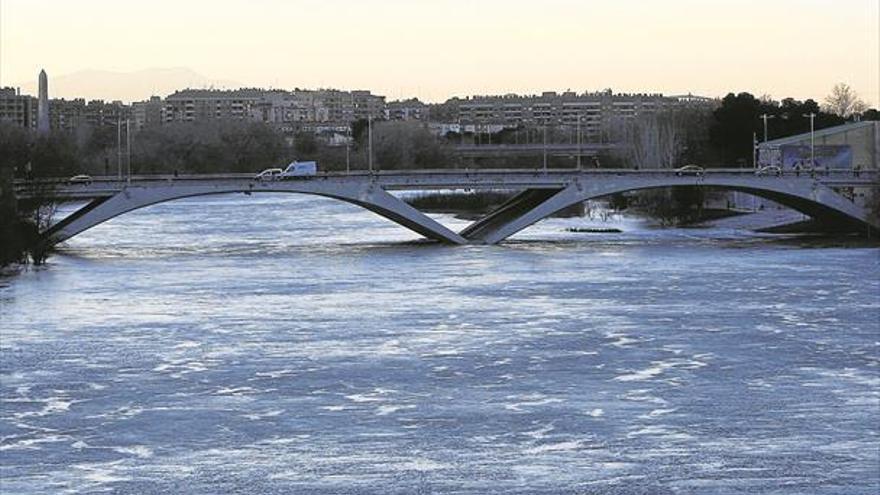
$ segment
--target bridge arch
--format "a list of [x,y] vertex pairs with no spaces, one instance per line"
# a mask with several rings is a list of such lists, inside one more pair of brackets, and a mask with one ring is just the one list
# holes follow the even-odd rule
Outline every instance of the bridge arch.
[[383,189],[369,184],[352,187],[340,187],[326,188],[312,182],[263,183],[255,181],[245,188],[239,186],[225,187],[170,184],[166,187],[153,187],[149,188],[129,187],[111,196],[97,199],[51,226],[43,235],[45,244],[53,245],[69,239],[87,230],[126,213],[153,205],[185,198],[211,195],[237,193],[295,193],[319,196],[342,201],[364,208],[394,222],[427,238],[451,244],[465,244],[467,240]]
[[[98,198],[48,229],[44,234],[46,245],[56,244],[115,217],[146,206],[188,197],[230,193],[284,192],[316,195],[348,202],[376,213],[428,238],[454,244],[477,243],[494,244],[563,209],[579,202],[623,192],[678,186],[701,186],[745,192],[770,199],[813,217],[874,235],[880,231],[880,221],[821,181],[810,177],[759,177],[749,173],[717,173],[699,177],[679,177],[667,171],[645,173],[552,171],[529,171],[525,173],[510,173],[510,178],[496,173],[473,176],[467,172],[463,178],[444,173],[420,173],[409,176],[325,176],[307,180],[261,181],[237,178],[219,178],[208,181],[190,180],[154,179],[126,185],[120,189],[117,185],[92,187],[84,197]],[[514,186],[526,188],[521,194],[457,234],[386,191],[385,187],[401,189],[474,187],[484,189]],[[78,189],[68,185],[68,197],[76,197]]]
[[492,244],[498,243],[535,223],[578,203],[619,193],[682,186],[698,186],[742,192],[766,198],[817,219],[833,223],[844,228],[876,235],[880,230],[880,226],[873,222],[863,210],[827,186],[806,178],[788,181],[764,180],[760,177],[738,178],[734,179],[679,177],[670,177],[659,179],[624,178],[584,183],[575,181],[564,188],[549,193],[533,190],[527,190],[519,196],[523,203],[531,203],[531,208],[517,207],[517,198],[468,227],[462,234],[471,241]]

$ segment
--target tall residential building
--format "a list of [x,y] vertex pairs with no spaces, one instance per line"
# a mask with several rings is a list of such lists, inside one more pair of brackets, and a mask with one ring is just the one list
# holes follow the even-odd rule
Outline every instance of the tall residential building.
[[259,89],[247,88],[235,90],[189,89],[178,91],[166,97],[164,118],[165,122],[181,121],[186,122],[195,122],[215,120],[244,120],[250,118],[252,108],[256,106],[266,91]]
[[31,95],[22,95],[19,90],[11,87],[0,88],[0,121],[10,122],[18,126],[26,128],[34,128],[36,125],[36,115],[37,117],[36,105],[37,101]]
[[350,92],[352,101],[353,109],[352,109],[354,120],[360,120],[368,118],[377,119],[383,118],[385,114],[385,97],[371,94],[370,90],[356,90]]
[[383,118],[385,109],[385,99],[368,91],[344,91],[331,89],[290,91],[254,89],[224,90],[209,90],[187,89],[176,92],[165,99],[164,122],[182,121],[193,122],[216,120],[243,120],[269,123],[284,127],[291,127],[299,123],[347,123],[369,116],[375,119]]
[[37,131],[41,134],[45,134],[49,132],[50,126],[50,112],[48,96],[48,80],[45,70],[41,70],[38,83],[39,87],[38,96],[37,123]]
[[385,115],[388,120],[428,120],[428,106],[416,98],[412,98],[405,100],[388,102],[385,106]]
[[[522,126],[577,126],[579,121],[584,135],[597,135],[601,133],[603,126],[613,119],[630,119],[642,115],[655,113],[665,109],[680,107],[686,103],[677,97],[666,97],[660,94],[616,94],[610,90],[578,94],[570,91],[562,93],[548,92],[531,96],[510,95],[498,96],[476,96],[464,99],[454,98],[444,103],[446,113],[461,124],[500,125],[511,127]],[[694,104],[688,100],[687,105]]]
[[119,101],[107,102],[100,100],[87,101],[81,98],[71,100],[57,99],[51,100],[50,111],[50,126],[52,130],[72,131],[85,127],[94,128],[108,126],[116,126],[118,122],[123,122],[130,117],[130,108]]
[[153,96],[148,100],[132,103],[131,108],[131,115],[132,125],[136,131],[146,128],[158,126],[164,122],[165,104],[159,96]]

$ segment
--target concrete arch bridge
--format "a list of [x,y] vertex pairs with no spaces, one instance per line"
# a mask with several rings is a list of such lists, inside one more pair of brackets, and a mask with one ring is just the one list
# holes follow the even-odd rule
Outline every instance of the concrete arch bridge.
[[[213,194],[279,192],[310,194],[341,200],[360,206],[431,239],[452,244],[496,244],[525,228],[563,209],[580,202],[622,192],[674,186],[702,186],[743,192],[769,199],[836,226],[875,235],[880,231],[880,220],[839,192],[843,188],[873,188],[875,194],[880,194],[877,172],[835,172],[813,177],[806,175],[759,176],[749,169],[710,169],[699,175],[679,175],[673,170],[568,170],[434,170],[369,173],[329,173],[305,178],[281,180],[257,180],[250,174],[223,174],[180,176],[136,176],[123,180],[113,177],[93,179],[89,182],[71,183],[65,180],[23,181],[15,183],[16,195],[20,200],[47,195],[57,201],[89,201],[84,206],[52,226],[42,234],[48,245],[57,244],[108,220],[143,207],[183,198]],[[390,191],[419,191],[444,189],[490,190],[495,189],[520,190],[518,195],[460,232],[454,232],[395,196]]]

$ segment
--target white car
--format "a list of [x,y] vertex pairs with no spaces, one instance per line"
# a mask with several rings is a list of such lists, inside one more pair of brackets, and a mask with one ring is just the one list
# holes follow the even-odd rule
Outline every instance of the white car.
[[254,177],[255,180],[266,181],[272,181],[278,179],[282,175],[283,171],[281,168],[271,168],[263,170]]
[[755,176],[765,176],[774,175],[778,177],[782,175],[782,169],[778,166],[772,165],[762,167],[755,171]]
[[83,174],[79,174],[73,176],[68,179],[68,183],[71,185],[76,184],[80,184],[91,185],[92,180],[91,176]]
[[702,176],[704,173],[704,168],[697,165],[686,165],[679,168],[675,171],[676,176]]

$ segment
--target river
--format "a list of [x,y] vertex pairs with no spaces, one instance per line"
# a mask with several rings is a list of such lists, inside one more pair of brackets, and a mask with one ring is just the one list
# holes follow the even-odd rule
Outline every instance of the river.
[[[761,235],[716,229],[651,229],[634,220],[617,219],[606,225],[577,218],[545,220],[499,246],[451,247],[419,242],[416,235],[353,205],[301,196],[239,195],[180,200],[133,212],[75,237],[42,266],[0,280],[0,491],[5,494],[82,493],[652,493],[877,494],[880,480],[880,249],[871,244]],[[570,233],[567,226],[620,226],[622,234]],[[457,229],[466,224],[448,215],[435,216]]]

